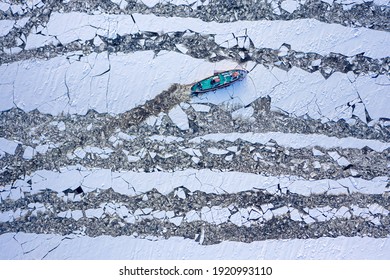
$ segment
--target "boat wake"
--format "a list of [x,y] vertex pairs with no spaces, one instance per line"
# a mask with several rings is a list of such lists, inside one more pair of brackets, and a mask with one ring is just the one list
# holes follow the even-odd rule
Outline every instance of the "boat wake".
[[168,89],[163,91],[154,98],[146,102],[142,105],[136,107],[124,113],[119,115],[116,121],[119,121],[119,126],[123,128],[127,128],[134,125],[137,125],[144,121],[149,117],[153,115],[157,115],[162,112],[167,113],[174,107],[182,102],[190,101],[191,97],[190,92],[191,84],[187,85],[183,85],[174,83]]

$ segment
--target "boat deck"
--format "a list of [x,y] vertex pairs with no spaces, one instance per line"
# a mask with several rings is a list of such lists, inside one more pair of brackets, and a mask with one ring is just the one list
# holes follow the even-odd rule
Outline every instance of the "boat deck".
[[[192,93],[195,94],[202,93],[215,90],[221,88],[228,86],[234,82],[240,80],[244,78],[247,72],[244,70],[230,70],[224,72],[218,73],[214,75],[204,79],[194,84],[191,89]],[[232,74],[235,72],[238,72],[238,76],[234,77]],[[219,81],[214,81],[219,78]]]

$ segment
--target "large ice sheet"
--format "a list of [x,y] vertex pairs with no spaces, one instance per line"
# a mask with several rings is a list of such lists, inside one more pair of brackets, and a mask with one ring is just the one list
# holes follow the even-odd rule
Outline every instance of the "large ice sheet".
[[[7,250],[0,250],[0,259],[63,259],[65,255],[69,259],[87,259],[91,260],[102,259],[173,259],[193,260],[200,259],[235,259],[239,260],[250,259],[273,259],[277,260],[290,259],[377,259],[385,260],[390,258],[390,238],[348,237],[286,240],[282,241],[273,240],[253,242],[249,244],[237,242],[225,242],[210,246],[202,246],[192,240],[174,237],[166,240],[153,241],[131,237],[121,236],[117,237],[103,236],[92,238],[84,236],[65,236],[22,233],[5,233],[0,236],[0,243],[7,244]],[[26,246],[33,243],[37,245],[35,249],[28,252],[19,244],[24,242]]]

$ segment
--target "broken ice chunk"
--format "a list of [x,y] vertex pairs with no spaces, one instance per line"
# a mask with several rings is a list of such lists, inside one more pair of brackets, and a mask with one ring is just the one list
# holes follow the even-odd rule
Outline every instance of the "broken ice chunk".
[[8,34],[8,33],[13,27],[15,23],[15,21],[11,20],[1,20],[0,23],[0,36],[4,36]]
[[256,209],[251,209],[249,213],[249,219],[252,220],[257,220],[261,218],[262,217],[262,213],[258,212],[260,211]]
[[183,188],[179,188],[176,190],[175,191],[174,195],[180,197],[178,198],[184,199],[186,198],[186,194]]
[[233,159],[233,155],[229,155],[225,157],[226,162],[227,161],[231,161]]
[[307,215],[303,215],[302,217],[303,217],[304,222],[308,224],[310,223],[314,223],[315,221],[311,216]]
[[374,204],[372,204],[368,205],[368,206],[370,213],[375,214],[381,214],[387,216],[389,213],[389,211],[382,206],[376,203]]
[[350,162],[344,157],[342,157],[338,159],[337,162],[340,166],[346,166],[350,165]]
[[19,14],[17,13],[23,14],[23,10],[21,5],[11,5],[11,10],[13,14]]
[[213,223],[213,216],[210,208],[206,206],[202,207],[200,214],[202,220],[207,222],[209,223]]
[[168,115],[172,121],[173,122],[174,122],[179,129],[184,130],[188,130],[189,128],[189,124],[187,115],[182,109],[179,105],[176,105],[168,114]]
[[[246,36],[241,36],[236,38],[238,46],[241,48],[243,48],[249,50],[250,46],[250,41],[248,37]],[[245,55],[244,53],[242,54],[244,57],[241,58],[245,58]],[[239,55],[241,56],[241,54]]]
[[302,217],[300,213],[297,209],[292,209],[290,212],[290,218],[295,221],[302,221]]
[[142,3],[151,8],[153,7],[161,1],[159,0],[142,0]]
[[267,220],[271,220],[274,216],[271,210],[266,210],[268,211],[264,212],[263,217],[263,219]]
[[242,226],[243,221],[242,220],[241,214],[239,211],[234,214],[230,216],[229,221],[238,226]]
[[93,41],[93,43],[95,46],[99,46],[104,43],[101,39],[100,36],[96,35]]
[[126,8],[127,4],[128,4],[127,1],[123,0],[109,0],[112,2],[116,4],[121,8],[119,9],[123,9]]
[[190,223],[194,221],[198,221],[201,220],[201,219],[198,212],[194,210],[192,210],[188,212],[185,217],[185,220]]
[[138,208],[138,209],[135,210],[133,214],[135,215],[133,216],[139,216],[144,214],[142,210]]
[[351,213],[350,213],[348,208],[344,206],[342,206],[336,211],[335,216],[335,217],[340,218],[345,218],[349,219],[351,217]]
[[152,216],[157,219],[164,219],[166,216],[166,211],[162,210],[163,211],[156,211],[152,213]]
[[185,148],[181,149],[182,151],[192,156],[198,156],[198,154],[193,150],[197,150],[196,149],[190,148]]
[[71,212],[71,215],[73,219],[77,221],[78,220],[83,217],[83,212],[80,210],[75,210]]
[[246,108],[244,107],[233,112],[232,113],[232,117],[234,120],[241,119],[248,119],[253,115],[254,111],[253,107],[250,106]]
[[85,210],[85,214],[87,217],[88,218],[98,218],[98,219],[104,214],[104,210],[101,208],[97,208],[99,209],[89,209]]
[[162,112],[157,115],[159,116],[155,116],[153,115],[147,118],[145,122],[147,122],[145,123],[151,126],[160,126],[162,122],[163,118],[166,114]]
[[312,61],[311,64],[312,67],[317,67],[321,65],[322,60],[320,59],[319,59]]
[[68,211],[64,211],[57,214],[58,217],[63,218],[69,218],[71,217],[71,213],[72,211],[70,210],[66,210]]
[[183,219],[183,217],[179,216],[181,217],[175,217],[170,219],[169,221],[177,226],[181,226],[180,225]]
[[313,163],[313,167],[316,169],[321,169],[321,165],[318,161],[314,161]]
[[[234,35],[231,33],[227,33],[229,34],[219,34],[215,35],[214,39],[216,44],[220,45],[224,47],[232,47],[237,44],[237,40],[236,42]],[[230,41],[230,45],[229,43]]]
[[272,210],[273,215],[276,216],[281,216],[286,214],[286,212],[287,214],[289,210],[287,206],[285,206]]
[[283,1],[280,6],[281,6],[282,9],[290,13],[293,13],[299,6],[299,4],[297,0],[285,0],[287,1]]
[[34,154],[34,149],[32,147],[28,146],[25,149],[24,153],[23,154],[23,158],[26,159],[32,159],[35,153]]
[[10,8],[10,4],[6,3],[0,2],[0,10],[1,10],[5,12]]
[[325,154],[323,153],[317,149],[313,148],[312,150],[313,156],[322,156]]
[[83,158],[86,156],[86,152],[80,147],[79,147],[75,149],[73,153],[78,157],[82,159]]
[[365,108],[364,104],[360,103],[356,103],[355,105],[354,103],[354,108],[352,114],[356,117],[358,117],[361,121],[366,122],[367,122]]
[[9,198],[13,200],[17,200],[22,197],[22,194],[20,188],[11,188],[11,189],[10,193]]
[[208,148],[208,152],[213,154],[220,155],[227,154],[229,151],[224,150],[215,148]]
[[233,152],[237,152],[238,151],[238,147],[236,146],[231,146],[227,148],[227,150]]
[[337,161],[340,157],[339,153],[335,151],[329,151],[328,154],[333,160]]
[[321,1],[329,4],[329,5],[333,5],[334,0],[321,0]]
[[15,152],[18,145],[19,144],[14,141],[8,140],[4,138],[0,138],[0,150],[4,151],[6,153],[13,155]]
[[169,219],[174,217],[175,216],[174,211],[167,211],[166,213],[166,217]]
[[177,44],[175,45],[176,47],[181,53],[186,54],[188,52],[188,48],[183,44]]
[[274,207],[275,206],[271,203],[267,204],[262,204],[260,207],[263,213],[264,213],[270,209]]
[[328,212],[329,212],[330,209],[316,208],[311,208],[313,209],[309,209],[309,211],[308,211],[310,216],[313,217],[319,221],[324,221],[328,220],[328,217],[324,214]]
[[286,45],[282,45],[279,49],[278,54],[278,56],[287,56],[289,51],[289,49]]
[[45,144],[43,145],[39,145],[35,147],[35,151],[38,153],[43,154],[47,152],[50,146],[51,145]]
[[191,158],[194,163],[197,164],[199,163],[200,159],[197,157],[193,157]]
[[191,105],[195,111],[202,112],[209,112],[211,108],[209,108],[211,107],[206,105],[200,104],[191,104]]
[[4,223],[7,222],[11,222],[13,220],[13,216],[14,212],[11,210],[4,212],[0,212],[0,222]]
[[57,126],[57,127],[59,131],[63,131],[67,128],[66,127],[65,123],[62,121],[58,123]]
[[219,206],[214,206],[209,210],[211,210],[211,214],[213,221],[213,223],[218,225],[224,223],[229,219],[230,213],[229,209]]
[[130,141],[131,141],[135,139],[136,137],[136,136],[125,134],[127,133],[119,132],[117,136],[119,136],[117,137],[123,140]]

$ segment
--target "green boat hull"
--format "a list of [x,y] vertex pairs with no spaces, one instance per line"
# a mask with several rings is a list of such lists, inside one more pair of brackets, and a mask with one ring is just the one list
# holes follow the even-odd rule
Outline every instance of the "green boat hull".
[[202,80],[194,84],[191,88],[191,93],[196,95],[207,92],[212,91],[229,86],[233,83],[244,79],[248,72],[249,71],[238,69],[240,70],[232,70],[221,72],[209,77]]

